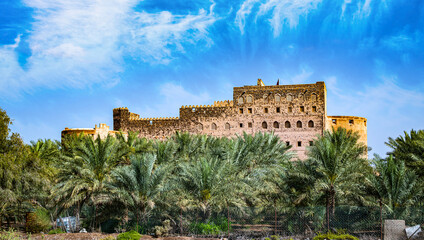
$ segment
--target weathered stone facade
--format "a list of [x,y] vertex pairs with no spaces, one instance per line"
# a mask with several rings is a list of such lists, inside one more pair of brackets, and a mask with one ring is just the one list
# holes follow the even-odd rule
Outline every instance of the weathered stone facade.
[[188,132],[195,134],[206,134],[214,136],[220,136],[231,137],[244,132],[251,134],[259,131],[264,132],[273,132],[288,144],[292,145],[292,150],[296,152],[301,159],[305,158],[306,148],[312,144],[312,140],[318,135],[322,135],[324,130],[340,126],[357,131],[361,134],[361,140],[365,145],[367,141],[366,119],[359,117],[327,116],[326,101],[326,88],[324,82],[318,82],[314,84],[282,85],[265,86],[260,78],[256,86],[235,87],[233,93],[233,100],[221,101],[216,102],[212,105],[196,106],[182,106],[179,111],[179,118],[142,118],[137,114],[129,112],[128,108],[117,108],[113,110],[114,130],[129,131],[139,131],[141,136],[153,139],[165,139],[177,131]]
[[[114,135],[120,132],[116,131],[110,130],[110,127],[103,123],[100,123],[99,126],[95,125],[95,128],[65,128],[61,133],[62,140],[65,135],[76,134],[78,135],[82,133],[82,134],[86,135],[91,136],[95,139],[99,136],[101,139],[105,139],[108,135],[116,136]],[[126,138],[127,133],[123,133],[124,137]]]

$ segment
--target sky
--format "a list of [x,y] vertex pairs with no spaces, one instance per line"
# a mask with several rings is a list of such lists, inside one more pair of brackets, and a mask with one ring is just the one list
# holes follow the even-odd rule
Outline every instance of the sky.
[[103,122],[113,127],[112,110],[117,107],[128,107],[130,111],[145,117],[176,117],[180,106],[212,104],[216,100],[232,99],[232,87],[255,84],[260,77],[266,85],[274,85],[279,78],[281,84],[298,84],[325,81],[328,93],[328,115],[362,116],[368,119],[368,143],[374,153],[384,156],[389,149],[383,144],[391,137],[396,137],[412,129],[424,129],[424,1],[418,0],[177,0],[0,0],[0,108],[4,109],[13,120],[12,131],[20,133],[25,142],[44,138],[59,139],[63,128],[90,127]]

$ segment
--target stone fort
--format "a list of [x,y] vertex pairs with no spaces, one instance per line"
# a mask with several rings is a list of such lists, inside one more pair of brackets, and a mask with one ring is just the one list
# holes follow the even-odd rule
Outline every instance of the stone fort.
[[257,85],[252,86],[234,87],[232,100],[215,101],[213,105],[198,105],[182,106],[179,110],[179,117],[161,118],[140,118],[140,114],[132,113],[126,107],[113,109],[113,130],[118,131],[135,131],[140,132],[140,136],[152,139],[165,139],[173,135],[176,131],[187,132],[194,134],[205,134],[220,137],[232,137],[237,134],[242,136],[243,132],[250,134],[258,132],[272,132],[288,145],[292,146],[291,150],[296,152],[300,159],[306,159],[306,149],[318,135],[322,135],[324,130],[340,127],[359,132],[361,142],[367,145],[367,119],[362,117],[346,116],[327,116],[327,104],[326,87],[324,82],[317,82],[313,84],[279,85],[265,86],[262,80],[258,79]]

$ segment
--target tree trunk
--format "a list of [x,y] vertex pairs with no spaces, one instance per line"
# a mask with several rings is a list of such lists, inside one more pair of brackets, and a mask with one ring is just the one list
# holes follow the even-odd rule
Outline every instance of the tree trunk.
[[183,211],[181,207],[180,209],[180,232],[182,236],[183,234]]
[[327,232],[329,231],[329,227],[330,215],[330,197],[328,192],[326,202],[326,218]]

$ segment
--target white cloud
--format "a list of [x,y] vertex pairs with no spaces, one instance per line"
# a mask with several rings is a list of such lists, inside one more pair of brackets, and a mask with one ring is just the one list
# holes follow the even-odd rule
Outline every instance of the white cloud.
[[[279,36],[282,30],[283,25],[287,25],[291,28],[297,27],[299,20],[302,16],[306,16],[312,10],[316,9],[318,5],[323,0],[267,0],[261,2],[259,6],[259,10],[255,17],[267,16],[271,13],[270,19],[269,20],[270,24],[273,29],[274,37]],[[245,22],[246,16],[251,15],[252,9],[259,1],[255,0],[246,0],[242,5],[238,12],[237,11],[236,21],[242,33],[244,32]]]
[[71,87],[82,88],[97,83],[111,86],[119,81],[120,75],[125,70],[123,66],[124,57],[131,56],[137,60],[157,64],[166,64],[171,60],[176,52],[184,52],[187,44],[194,45],[204,40],[206,47],[213,43],[208,36],[208,29],[216,20],[213,11],[214,3],[207,12],[201,8],[197,14],[175,15],[169,12],[148,13],[135,11],[135,7],[141,0],[111,0],[107,1],[99,0],[63,0],[59,1],[43,0],[23,0],[25,5],[34,9],[32,28],[26,39],[32,55],[27,59],[25,69],[19,64],[16,49],[22,41],[19,36],[14,45],[0,46],[0,89],[1,95],[13,95],[22,90],[29,91],[33,88],[42,87],[54,88],[59,87]]
[[420,90],[412,88],[408,89],[401,87],[398,83],[397,77],[392,75],[381,75],[376,84],[366,86],[363,91],[358,92],[350,91],[342,91],[340,85],[335,76],[324,79],[328,90],[328,115],[345,115],[350,116],[355,115],[367,118],[368,122],[367,126],[368,130],[368,142],[370,146],[374,148],[374,152],[384,155],[388,149],[384,146],[384,142],[390,137],[396,137],[404,131],[408,131],[413,128],[422,128],[422,112],[418,110],[424,108],[424,95]]

